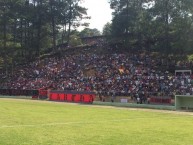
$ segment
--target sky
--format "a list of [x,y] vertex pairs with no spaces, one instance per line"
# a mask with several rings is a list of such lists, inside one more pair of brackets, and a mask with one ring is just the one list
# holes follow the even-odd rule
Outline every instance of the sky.
[[[111,22],[112,16],[111,17],[112,10],[110,8],[110,3],[109,5],[108,0],[84,0],[83,4],[82,2],[82,6],[83,6],[88,9],[87,11],[87,15],[92,17],[90,18],[92,19],[85,21],[90,23],[89,28],[96,28],[100,31],[102,32],[103,27],[107,22]],[[82,28],[81,28],[79,29],[84,29]]]

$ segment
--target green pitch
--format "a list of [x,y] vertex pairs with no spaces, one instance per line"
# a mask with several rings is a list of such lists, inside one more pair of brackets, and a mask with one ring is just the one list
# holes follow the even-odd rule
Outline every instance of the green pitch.
[[193,145],[193,115],[189,114],[180,114],[148,110],[138,110],[113,107],[101,107],[90,105],[73,104],[38,101],[11,99],[0,99],[0,145]]

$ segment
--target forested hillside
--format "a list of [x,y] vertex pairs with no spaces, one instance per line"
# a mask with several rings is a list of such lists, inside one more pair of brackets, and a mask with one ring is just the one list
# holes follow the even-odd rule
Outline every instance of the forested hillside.
[[6,65],[15,62],[19,61],[18,59],[25,61],[31,58],[40,56],[40,54],[43,54],[47,51],[54,51],[57,45],[69,42],[71,31],[80,26],[89,25],[85,23],[81,23],[81,19],[86,19],[90,18],[86,16],[86,8],[80,6],[81,0],[0,0],[0,63]]

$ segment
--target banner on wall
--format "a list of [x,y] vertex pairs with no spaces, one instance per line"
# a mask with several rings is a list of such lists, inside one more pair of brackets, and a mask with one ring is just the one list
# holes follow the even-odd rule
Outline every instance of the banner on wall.
[[83,103],[93,103],[95,97],[95,93],[93,92],[86,92],[70,91],[50,91],[49,100],[54,101],[64,101],[68,102]]

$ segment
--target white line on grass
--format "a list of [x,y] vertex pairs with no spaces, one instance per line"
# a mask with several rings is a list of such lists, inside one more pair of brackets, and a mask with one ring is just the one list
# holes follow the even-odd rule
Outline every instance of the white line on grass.
[[[37,127],[46,126],[50,126],[65,125],[80,124],[97,124],[102,123],[117,122],[126,121],[130,120],[143,119],[155,119],[153,118],[142,117],[140,118],[128,118],[124,119],[108,120],[100,121],[88,122],[84,121],[76,122],[71,122],[55,123],[51,123],[39,124],[35,124],[19,125],[6,125],[0,126],[0,128],[14,128],[29,127]],[[169,117],[167,118],[163,118],[166,119],[172,119],[177,117]]]

